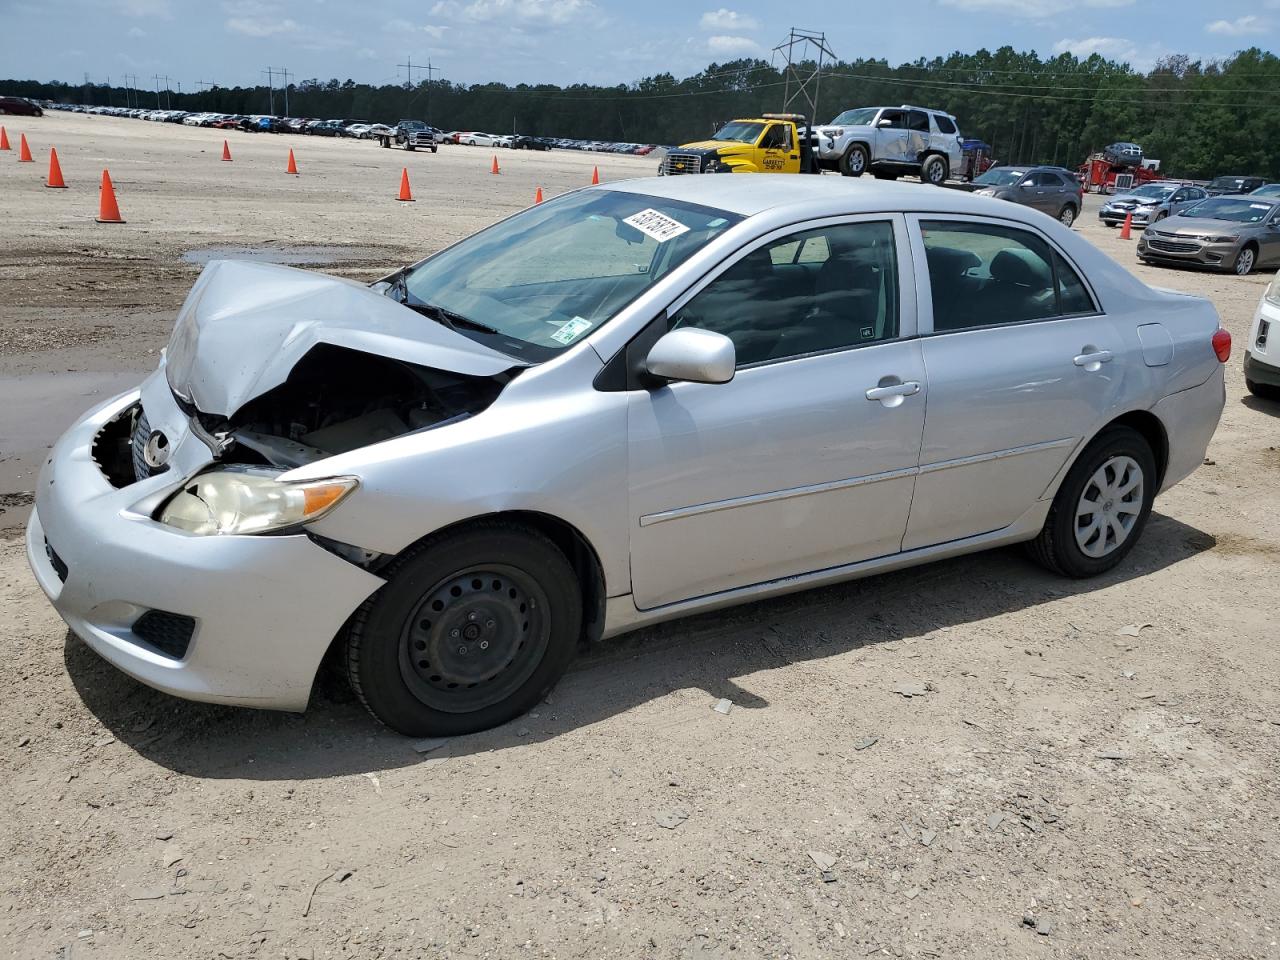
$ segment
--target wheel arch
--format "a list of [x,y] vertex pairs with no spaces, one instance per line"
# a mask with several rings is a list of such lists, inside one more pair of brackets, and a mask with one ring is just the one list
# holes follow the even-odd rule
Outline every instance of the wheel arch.
[[1150,445],[1156,462],[1158,476],[1154,487],[1158,492],[1163,484],[1169,461],[1169,443],[1167,431],[1163,423],[1157,415],[1146,409],[1134,409],[1117,415],[1102,424],[1085,439],[1078,444],[1070,457],[1063,463],[1039,498],[1044,501],[1055,497],[1074,464],[1095,439],[1108,429],[1117,426],[1126,426],[1138,432]]

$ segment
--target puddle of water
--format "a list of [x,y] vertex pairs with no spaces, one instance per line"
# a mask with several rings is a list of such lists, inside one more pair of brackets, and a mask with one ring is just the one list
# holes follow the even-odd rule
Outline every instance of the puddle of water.
[[137,373],[68,372],[0,378],[0,530],[24,523],[30,507],[25,498],[10,496],[33,490],[39,470],[58,436],[89,408],[141,382],[145,374]]
[[256,247],[223,245],[191,250],[183,253],[181,259],[186,263],[204,265],[213,260],[228,259],[286,265],[317,265],[350,261],[379,260],[380,254],[365,248],[323,245],[305,245]]

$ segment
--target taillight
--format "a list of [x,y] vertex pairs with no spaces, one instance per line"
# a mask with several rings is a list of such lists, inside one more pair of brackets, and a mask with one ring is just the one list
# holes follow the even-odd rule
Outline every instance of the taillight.
[[1215,353],[1220,362],[1225,363],[1229,360],[1231,351],[1232,341],[1231,335],[1225,329],[1219,328],[1212,337],[1211,342]]

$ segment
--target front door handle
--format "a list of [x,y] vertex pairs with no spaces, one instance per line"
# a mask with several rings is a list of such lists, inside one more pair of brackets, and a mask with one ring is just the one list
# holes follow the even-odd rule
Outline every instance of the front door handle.
[[915,395],[920,392],[920,383],[913,381],[902,381],[896,377],[886,377],[881,379],[880,383],[877,387],[866,389],[865,394],[867,401],[879,401],[886,407],[892,408],[901,405],[906,397]]
[[1085,352],[1073,358],[1073,363],[1077,366],[1082,367],[1088,372],[1095,372],[1100,369],[1101,364],[1109,362],[1115,357],[1112,352],[1107,350],[1093,349],[1086,347]]

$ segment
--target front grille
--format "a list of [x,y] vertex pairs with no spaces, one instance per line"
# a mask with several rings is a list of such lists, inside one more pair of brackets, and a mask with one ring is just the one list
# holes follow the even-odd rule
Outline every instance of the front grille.
[[670,175],[702,173],[702,156],[695,154],[669,153],[663,161],[663,174]]
[[1194,242],[1169,240],[1153,238],[1148,238],[1147,245],[1150,249],[1161,252],[1184,254],[1199,252],[1200,244]]
[[61,582],[65,583],[69,573],[69,569],[67,565],[52,547],[46,538],[44,544],[46,554],[58,577]]
[[132,630],[135,635],[164,655],[179,660],[185,657],[195,628],[195,619],[189,616],[153,609],[146,612],[134,623]]
[[121,488],[132,484],[137,478],[133,460],[133,432],[141,407],[135,404],[123,410],[104,425],[95,438],[91,450],[92,458],[105,477],[114,487]]

